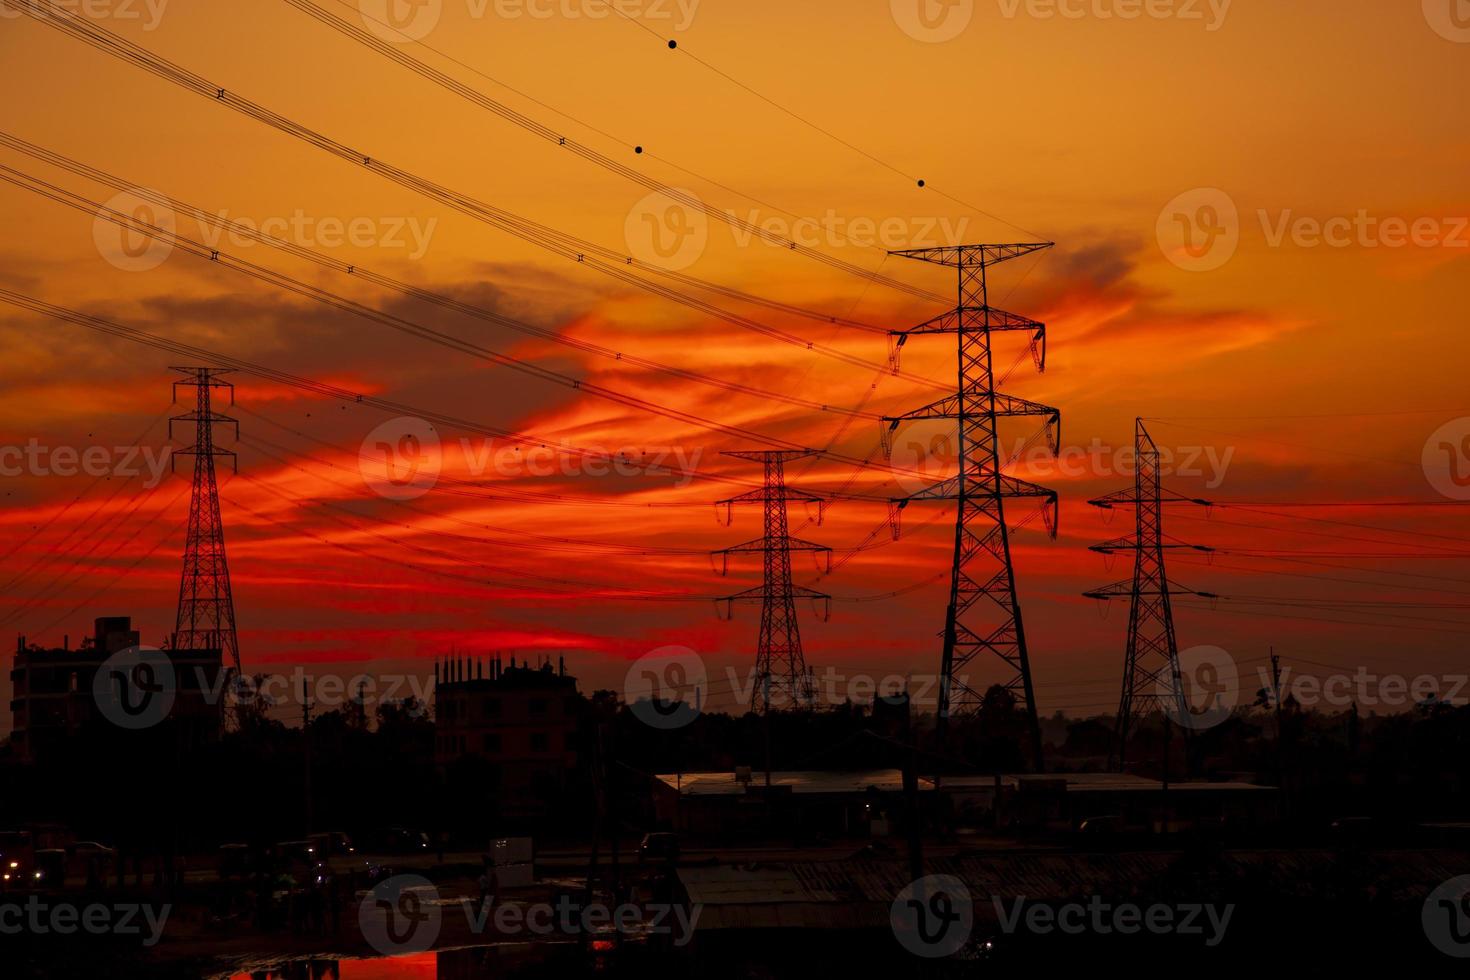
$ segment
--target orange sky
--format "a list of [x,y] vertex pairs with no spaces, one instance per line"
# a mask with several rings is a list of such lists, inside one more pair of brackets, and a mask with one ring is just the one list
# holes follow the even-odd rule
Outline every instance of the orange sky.
[[[1272,510],[1180,512],[1171,534],[1243,553],[1173,566],[1174,579],[1227,596],[1353,600],[1354,608],[1180,607],[1180,645],[1217,644],[1247,663],[1273,644],[1292,657],[1415,674],[1462,671],[1467,522],[1426,477],[1420,458],[1433,431],[1470,412],[1464,387],[1469,141],[1464,127],[1470,46],[1434,5],[1353,0],[1159,4],[1171,16],[1126,17],[1127,0],[1049,4],[987,0],[926,8],[932,24],[966,25],[946,42],[925,41],[904,1],[633,3],[649,32],[590,3],[431,3],[434,30],[401,50],[631,168],[753,222],[815,221],[818,251],[947,296],[954,285],[943,270],[884,256],[885,247],[1049,238],[1056,250],[996,269],[995,298],[1050,325],[1048,372],[1017,368],[1005,390],[1062,408],[1067,466],[1029,460],[1014,472],[1062,492],[1061,537],[1050,543],[1033,521],[1014,549],[1042,711],[1110,708],[1128,617],[1120,604],[1103,620],[1080,591],[1128,576],[1085,548],[1127,531],[1126,516],[1107,526],[1084,500],[1130,481],[1102,464],[1146,415],[1160,444],[1200,463],[1169,481],[1183,492]],[[394,416],[239,376],[240,470],[221,490],[246,669],[369,663],[388,671],[458,648],[563,654],[589,686],[620,686],[625,661],[666,643],[694,647],[717,669],[751,662],[759,611],[720,622],[711,602],[621,601],[597,589],[713,597],[755,584],[759,568],[739,563],[721,580],[702,552],[758,536],[759,514],[746,508],[722,529],[709,502],[743,489],[755,470],[719,454],[751,443],[526,377],[282,291],[178,251],[142,272],[117,259],[117,228],[0,182],[0,286],[258,363],[438,412],[607,452],[678,452],[716,480],[473,471],[480,437],[440,427],[446,477],[489,480],[522,500],[435,490],[406,503],[376,496],[358,471],[363,440]],[[746,386],[873,412],[903,412],[937,396],[925,386],[812,353],[625,287],[8,11],[0,18],[5,132],[231,220],[266,225],[294,243],[575,339]],[[244,97],[411,173],[644,261],[647,191],[444,91],[280,1],[136,0],[87,7],[97,23]],[[4,477],[0,626],[46,644],[83,633],[94,614],[132,613],[154,643],[171,627],[186,501],[184,477],[101,482],[25,469]],[[170,355],[1,305],[0,446],[126,446],[169,409]],[[222,240],[221,250],[494,350],[731,427],[864,460],[877,447],[877,425],[669,377],[483,323],[253,244]],[[801,609],[809,662],[881,674],[935,669],[952,527],[937,504],[910,507],[899,543],[881,534],[827,578],[797,555],[798,580],[847,600],[922,586],[890,600],[835,603],[830,624]],[[699,219],[685,274],[886,328],[912,325],[943,308]],[[876,364],[887,357],[883,336],[717,299],[761,323]],[[800,534],[845,552],[863,543],[886,515],[881,503],[845,501]],[[1191,257],[1171,235],[1180,219],[1222,219],[1234,251]],[[1,147],[0,163],[100,202],[114,191]],[[904,349],[906,373],[946,381],[954,375],[951,343],[919,338]],[[846,485],[855,467],[827,460],[789,472],[817,491]],[[857,470],[851,492],[883,497],[904,491],[881,466]],[[327,11],[365,25],[354,2],[316,0]],[[1420,229],[1422,242],[1393,243],[1393,222]],[[711,65],[815,125],[794,118],[707,67]],[[1003,338],[996,363],[1007,368],[1023,348]],[[1366,606],[1362,602],[1431,602],[1446,608]],[[155,424],[143,442],[157,452],[167,433]],[[1340,507],[1390,499],[1425,507]],[[1008,423],[1007,445],[1032,433]]]

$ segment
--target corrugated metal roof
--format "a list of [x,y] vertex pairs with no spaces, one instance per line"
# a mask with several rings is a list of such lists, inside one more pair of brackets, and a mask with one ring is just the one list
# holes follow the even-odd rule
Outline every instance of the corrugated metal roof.
[[[794,794],[830,794],[861,793],[872,787],[884,792],[902,792],[902,773],[897,768],[859,771],[780,771],[772,773],[772,786],[788,788]],[[1053,784],[1059,789],[1065,784],[1065,792],[1131,792],[1160,791],[1164,785],[1158,780],[1131,774],[1101,773],[1008,774],[1000,777],[1003,787],[1013,789]],[[738,782],[733,771],[659,774],[657,779],[686,796],[744,795],[745,784]],[[1241,782],[1191,782],[1170,782],[1169,791],[1186,793],[1241,792],[1273,792],[1274,788]],[[983,790],[993,788],[996,777],[979,775],[946,775],[941,778],[941,786],[951,790]],[[753,771],[749,784],[760,789],[766,780],[763,771]],[[932,780],[920,777],[919,790],[928,793],[934,789]]]
[[[789,787],[792,794],[827,794],[860,793],[872,787],[885,792],[902,792],[902,772],[896,768],[848,772],[838,771],[792,771],[772,772],[771,783],[777,787]],[[685,796],[743,795],[746,784],[737,781],[733,771],[673,774],[659,774],[656,778]],[[752,772],[750,786],[764,787],[764,771]],[[932,781],[919,779],[920,791],[933,791]]]
[[[702,904],[700,929],[805,927],[846,928],[886,926],[891,902],[912,879],[906,861],[859,858],[840,862],[684,868],[678,874],[691,902]],[[1035,853],[938,859],[926,862],[925,873],[954,875],[968,884],[979,915],[989,913],[992,895],[1007,899],[1022,896],[1034,901],[1068,900],[1095,894],[1122,898],[1158,889],[1172,870],[1190,858],[1174,852],[1130,853]],[[1343,860],[1335,851],[1227,851],[1193,873],[1212,881],[1248,880],[1283,896],[1314,897],[1314,882]],[[1394,901],[1420,901],[1434,886],[1465,871],[1465,855],[1457,851],[1376,851],[1356,857],[1356,871]]]
[[[1160,780],[1127,773],[1098,772],[1094,773],[1061,773],[1001,775],[1001,783],[1007,788],[1019,788],[1029,784],[1064,783],[1067,793],[1098,791],[1116,792],[1159,791],[1164,786]],[[1168,790],[1188,793],[1201,792],[1235,791],[1239,792],[1272,791],[1272,787],[1240,782],[1175,781],[1170,783]],[[988,789],[994,786],[996,776],[972,775],[946,775],[941,778],[941,786],[952,789]]]

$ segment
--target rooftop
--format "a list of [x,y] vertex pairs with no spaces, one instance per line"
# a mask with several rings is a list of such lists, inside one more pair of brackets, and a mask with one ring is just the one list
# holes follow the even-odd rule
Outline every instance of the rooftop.
[[[896,768],[858,771],[774,771],[771,776],[772,787],[788,787],[792,794],[826,794],[859,793],[871,788],[884,792],[902,792],[902,772]],[[998,778],[1006,790],[1028,789],[1034,791],[1049,789],[1071,793],[1106,792],[1162,792],[1162,781],[1132,774],[1102,772],[1090,773],[1004,774]],[[733,771],[659,774],[656,778],[686,797],[701,796],[744,795],[746,784],[739,781]],[[1241,782],[1171,781],[1167,791],[1188,793],[1211,792],[1274,792],[1274,788]],[[952,790],[993,788],[997,777],[993,775],[945,775],[940,778],[941,787]],[[765,771],[752,768],[748,785],[764,787]],[[928,792],[935,789],[933,779],[920,777],[919,791]]]
[[[771,780],[772,787],[789,787],[792,794],[827,794],[860,793],[872,788],[885,792],[902,792],[902,772],[896,768],[848,772],[836,771],[772,771]],[[738,796],[744,794],[746,783],[739,781],[733,771],[660,774],[655,777],[684,796]],[[748,784],[759,788],[765,785],[765,771],[752,769]],[[920,791],[933,791],[933,781],[920,778],[919,786]]]

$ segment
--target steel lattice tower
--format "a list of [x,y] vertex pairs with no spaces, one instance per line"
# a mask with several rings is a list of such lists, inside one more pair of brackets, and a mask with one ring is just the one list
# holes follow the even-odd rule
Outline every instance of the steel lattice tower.
[[712,553],[722,560],[721,574],[727,573],[730,554],[760,553],[764,559],[763,585],[723,598],[731,610],[735,601],[758,601],[762,602],[761,629],[757,650],[757,680],[760,685],[763,713],[770,710],[772,688],[788,696],[793,706],[812,700],[811,684],[804,658],[795,604],[796,597],[824,601],[830,614],[830,596],[792,582],[791,551],[803,551],[826,555],[830,571],[830,548],[789,535],[787,503],[794,500],[817,505],[819,522],[824,500],[819,495],[787,486],[784,474],[784,462],[814,455],[812,450],[728,452],[723,455],[763,463],[764,486],[717,503],[726,508],[726,524],[730,523],[734,503],[762,503],[764,514],[763,537]]
[[1042,740],[1022,618],[1017,596],[1004,503],[1007,498],[1038,498],[1051,536],[1056,534],[1057,492],[1003,474],[997,420],[1007,416],[1043,416],[1052,450],[1059,439],[1060,411],[995,391],[992,352],[993,333],[1015,331],[1028,333],[1036,367],[1045,370],[1045,325],[989,306],[987,272],[991,266],[1051,247],[1052,242],[960,246],[899,251],[890,254],[956,268],[959,296],[956,308],[913,328],[891,333],[897,340],[893,353],[895,370],[899,350],[912,335],[956,334],[958,361],[957,393],[908,414],[884,418],[889,433],[908,420],[947,419],[957,422],[957,475],[895,502],[893,518],[897,533],[898,511],[914,500],[955,500],[957,513],[951,587],[944,625],[937,727],[942,742],[950,713],[973,714],[981,708],[985,694],[966,683],[962,672],[980,658],[996,656],[1009,668],[1003,686],[1027,714],[1035,769],[1042,767]]
[[1186,588],[1168,580],[1165,564],[1165,551],[1187,549],[1208,552],[1214,549],[1177,541],[1163,532],[1164,505],[1184,503],[1209,506],[1209,501],[1188,497],[1162,488],[1159,451],[1140,418],[1135,433],[1135,486],[1089,501],[1091,505],[1105,509],[1132,505],[1135,510],[1135,533],[1094,546],[1089,549],[1107,555],[1130,551],[1135,557],[1133,579],[1085,593],[1086,597],[1106,600],[1126,596],[1130,598],[1130,616],[1121,695],[1115,729],[1114,767],[1121,770],[1125,764],[1127,739],[1139,720],[1158,710],[1181,721],[1190,717],[1189,702],[1182,683],[1170,595],[1185,594],[1213,598],[1212,594]]
[[212,395],[215,388],[227,391],[233,404],[233,384],[219,379],[229,371],[204,367],[196,368],[173,367],[187,378],[173,383],[176,402],[179,386],[196,388],[195,410],[170,419],[170,439],[174,422],[194,422],[194,444],[175,451],[173,455],[195,456],[190,507],[173,645],[175,649],[221,649],[225,665],[238,673],[240,665],[235,615],[227,563],[215,467],[215,457],[228,457],[234,466],[237,454],[214,445],[213,428],[217,423],[233,424],[238,439],[238,420],[213,412]]

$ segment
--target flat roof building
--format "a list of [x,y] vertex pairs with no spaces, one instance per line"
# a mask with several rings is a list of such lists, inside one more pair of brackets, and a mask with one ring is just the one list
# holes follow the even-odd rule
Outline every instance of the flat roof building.
[[[59,649],[27,644],[24,636],[19,637],[10,676],[13,690],[10,705],[13,726],[11,744],[21,762],[43,762],[74,750],[93,751],[106,746],[125,730],[109,721],[102,712],[93,689],[99,669],[115,653],[139,646],[140,635],[127,615],[96,618],[93,632],[74,650],[68,637]],[[158,720],[187,745],[216,740],[222,731],[223,711],[220,650],[158,650],[172,666],[173,698],[168,712]]]
[[507,667],[496,657],[488,660],[454,658],[435,665],[435,764],[442,772],[469,758],[482,762],[505,812],[532,813],[542,808],[546,799],[565,790],[570,776],[579,767],[579,743],[585,703],[577,689],[576,679],[565,673],[564,663],[517,666],[513,657]]

